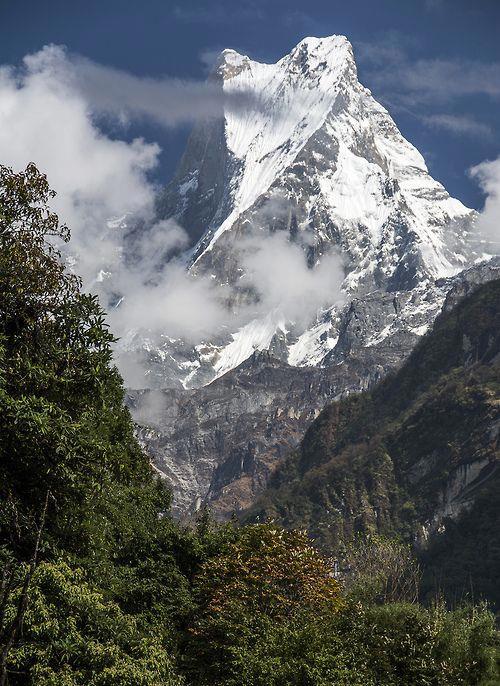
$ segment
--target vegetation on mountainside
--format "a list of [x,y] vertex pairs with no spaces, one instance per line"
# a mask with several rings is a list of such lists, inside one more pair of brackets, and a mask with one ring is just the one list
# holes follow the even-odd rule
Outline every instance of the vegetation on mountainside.
[[[475,607],[450,613],[440,604],[424,609],[394,580],[395,570],[415,569],[404,548],[393,546],[395,564],[382,563],[379,550],[364,549],[373,570],[371,586],[353,573],[350,584],[334,579],[332,560],[315,549],[304,534],[268,524],[247,527],[215,526],[205,514],[192,529],[181,528],[169,515],[170,495],[154,474],[134,438],[132,420],[123,405],[122,381],[112,363],[111,337],[97,299],[81,292],[79,280],[64,269],[55,241],[68,239],[68,233],[48,207],[52,194],[44,176],[31,164],[22,174],[0,166],[0,686],[216,686],[354,685],[445,686],[484,684],[495,677],[494,652],[497,638],[491,614]],[[350,556],[354,572],[358,557]]]
[[[248,516],[251,521],[270,516],[287,527],[305,527],[323,547],[341,554],[343,544],[359,533],[402,537],[421,546],[424,570],[423,591],[428,598],[438,591],[455,603],[466,595],[486,598],[500,608],[500,502],[498,496],[498,424],[500,420],[500,280],[481,285],[475,293],[438,318],[432,331],[422,340],[401,370],[378,385],[372,392],[360,394],[326,408],[309,429],[298,451],[276,472],[267,491]],[[453,483],[464,479],[472,463],[484,471],[472,472],[463,500],[453,500]],[[443,511],[435,525],[436,518],[449,498],[455,512]],[[467,497],[473,495],[474,505],[470,507]],[[430,530],[430,546],[424,545]]]

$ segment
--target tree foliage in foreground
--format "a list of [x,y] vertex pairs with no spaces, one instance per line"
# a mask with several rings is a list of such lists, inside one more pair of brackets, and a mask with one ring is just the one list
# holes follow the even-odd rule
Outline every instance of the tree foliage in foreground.
[[[78,676],[83,653],[68,639],[66,655],[55,660],[66,631],[47,632],[29,619],[36,606],[50,625],[60,624],[60,599],[53,584],[37,595],[38,582],[45,565],[68,564],[66,579],[75,592],[66,596],[67,620],[77,626],[88,622],[87,630],[96,632],[87,650],[105,651],[110,641],[118,652],[140,664],[137,646],[144,638],[156,642],[156,650],[164,653],[163,665],[170,664],[174,650],[172,623],[189,609],[188,581],[175,562],[176,548],[192,548],[189,538],[184,539],[168,517],[160,521],[159,514],[169,508],[169,496],[163,486],[154,482],[148,462],[134,439],[132,422],[124,404],[121,378],[112,364],[111,337],[97,298],[81,292],[79,279],[65,269],[56,242],[69,240],[68,232],[48,206],[53,195],[44,176],[32,164],[21,174],[0,166],[0,538],[2,566],[0,606],[0,683],[41,683],[42,653],[35,650],[40,641],[53,657],[54,665],[47,664],[44,675],[54,672],[53,683],[91,683],[88,676]],[[95,625],[78,604],[77,587],[95,601]],[[144,668],[143,684],[163,684],[164,669]],[[106,684],[142,683],[116,673],[116,677],[107,676]],[[115,632],[105,626],[107,613],[121,623],[123,630]],[[134,641],[122,640],[123,632],[135,633]],[[120,611],[130,616],[121,618],[112,603],[119,603]],[[152,636],[153,615],[158,631]],[[97,614],[100,595],[104,604]],[[96,680],[100,670],[94,666]]]
[[[350,557],[353,570],[370,561],[370,579],[358,572],[350,586],[334,579],[332,561],[313,548],[304,534],[266,525],[245,527],[215,526],[205,514],[194,528],[181,528],[169,515],[170,496],[162,483],[156,480],[134,437],[132,420],[124,407],[122,381],[112,363],[112,339],[97,299],[81,292],[79,280],[65,269],[55,242],[68,240],[68,232],[48,206],[53,195],[44,176],[31,164],[21,174],[0,166],[0,686],[274,686],[299,685],[324,686],[448,686],[485,684],[494,677],[495,631],[490,613],[475,608],[448,613],[441,604],[428,609],[407,601],[406,591],[376,548],[365,547]],[[394,545],[394,561],[404,563],[403,551]]]
[[266,635],[270,627],[294,621],[300,616],[333,616],[342,605],[339,583],[333,578],[333,564],[312,546],[303,532],[288,532],[270,525],[252,525],[241,530],[236,541],[230,545],[225,552],[209,559],[201,567],[193,585],[198,608],[194,621],[190,629],[192,636],[186,661],[194,667],[195,683],[216,683],[225,677],[240,679],[239,668],[233,662],[236,649],[247,650],[259,635]]

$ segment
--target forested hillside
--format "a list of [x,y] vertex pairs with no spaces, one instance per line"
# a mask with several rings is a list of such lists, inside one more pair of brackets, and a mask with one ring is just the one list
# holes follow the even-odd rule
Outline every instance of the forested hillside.
[[[216,527],[205,513],[193,527],[183,528],[170,518],[168,489],[156,477],[134,437],[133,424],[123,402],[122,380],[112,362],[112,337],[97,299],[81,292],[79,279],[66,269],[56,246],[69,235],[49,206],[53,191],[33,164],[20,174],[0,166],[0,686],[191,686],[213,685],[414,686],[498,683],[495,653],[498,639],[492,615],[483,608],[469,606],[451,612],[439,601],[424,607],[415,601],[418,570],[408,547],[390,540],[363,541],[361,551],[369,551],[371,586],[363,581],[366,570],[355,570],[360,549],[353,549],[350,578],[337,577],[332,558],[312,546],[305,533],[284,530],[274,524]],[[492,362],[488,318],[498,286],[482,291],[484,316],[471,331],[471,355],[485,363],[470,367],[481,401],[479,419],[486,419],[496,381],[487,374]],[[345,410],[331,409],[308,435],[295,467],[297,475],[321,467],[330,432],[315,440],[315,432],[335,412],[346,440],[354,434]],[[352,399],[347,407],[357,409],[357,430],[375,420],[379,408],[371,396]],[[405,379],[393,408],[411,408],[424,367]],[[454,383],[453,354],[447,343],[446,383]],[[472,382],[457,386],[457,396],[470,404]],[[390,529],[399,530],[400,516],[393,507],[386,516]],[[428,360],[430,375],[439,383],[438,353]],[[384,497],[399,503],[398,489],[393,495],[387,482]],[[395,441],[403,430],[397,423],[391,435]],[[359,458],[369,466],[372,448]],[[385,387],[388,413],[390,404],[390,380]],[[309,503],[310,491],[304,490],[302,502]],[[388,462],[380,447],[380,464]],[[365,406],[368,419],[359,413]]]
[[488,599],[500,608],[500,519],[499,478],[500,450],[498,440],[500,425],[500,279],[478,287],[473,294],[443,312],[399,372],[380,383],[372,392],[356,395],[326,408],[306,433],[299,450],[277,472],[268,491],[252,511],[251,518],[272,517],[287,527],[305,527],[325,549],[341,552],[343,544],[358,533],[379,533],[403,538],[419,550],[424,566],[423,594],[428,595],[440,590],[455,604],[465,595]]

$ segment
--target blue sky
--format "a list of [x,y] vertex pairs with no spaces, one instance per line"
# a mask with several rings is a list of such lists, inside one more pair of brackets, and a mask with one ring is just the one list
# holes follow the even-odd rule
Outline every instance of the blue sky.
[[[48,1],[0,0],[0,64],[18,66],[26,54],[37,52],[46,44],[64,45],[71,52],[140,77],[169,77],[200,80],[206,77],[207,64],[216,52],[229,46],[262,61],[276,61],[306,35],[345,34],[353,43],[361,81],[387,106],[405,136],[423,152],[432,174],[468,206],[481,207],[483,195],[475,182],[468,177],[468,168],[486,159],[496,159],[500,153],[500,2],[494,0],[368,0],[248,1],[180,2],[157,0],[134,2],[123,0]],[[108,135],[129,140],[138,135],[161,146],[160,164],[155,172],[157,181],[166,182],[174,170],[189,131],[188,123],[166,124],[142,117],[129,121],[125,127],[101,121]]]

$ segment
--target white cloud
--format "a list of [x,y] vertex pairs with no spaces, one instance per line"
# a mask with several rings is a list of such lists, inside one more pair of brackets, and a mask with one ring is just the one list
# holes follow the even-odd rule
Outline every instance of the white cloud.
[[337,254],[333,253],[323,256],[313,268],[308,266],[304,249],[298,244],[290,241],[288,233],[284,231],[269,234],[266,230],[256,232],[242,243],[240,249],[241,264],[245,272],[241,285],[248,285],[259,295],[259,305],[263,314],[273,310],[278,311],[288,320],[293,321],[300,330],[307,326],[323,306],[331,305],[341,299],[340,287],[344,276],[341,259]]
[[492,253],[500,254],[500,157],[495,160],[485,161],[473,167],[470,171],[472,177],[476,179],[486,195],[484,207],[476,222],[476,228],[480,236],[485,240],[492,243]]
[[228,317],[228,312],[222,303],[225,289],[218,287],[208,278],[191,276],[187,270],[186,265],[178,251],[187,246],[188,239],[187,234],[174,220],[160,221],[151,228],[143,228],[138,236],[127,244],[128,255],[112,268],[108,284],[104,284],[104,291],[107,295],[112,290],[121,296],[120,306],[108,311],[112,328],[122,334],[130,329],[146,329],[153,336],[163,333],[175,338],[181,338],[190,343],[198,343],[203,337],[212,335]]
[[[107,237],[105,232],[106,220],[113,216],[145,211],[151,206],[155,191],[148,179],[148,174],[156,166],[160,148],[139,138],[131,142],[109,139],[94,125],[89,105],[67,79],[59,77],[40,54],[26,58],[24,68],[19,71],[5,67],[0,69],[0,161],[16,169],[24,168],[31,160],[48,176],[49,183],[58,192],[52,206],[69,226],[73,235],[73,247],[81,256],[79,267],[85,280],[93,279],[97,257],[105,262],[111,259],[115,250],[114,239]],[[64,60],[63,54],[58,54],[57,59]]]
[[124,298],[120,306],[109,313],[114,330],[121,332],[131,327],[149,329],[152,335],[164,333],[192,344],[196,344],[221,332],[221,326],[233,331],[252,319],[266,316],[271,311],[279,312],[286,320],[294,322],[300,331],[310,323],[322,307],[342,299],[340,288],[344,275],[341,258],[336,254],[323,255],[312,268],[308,264],[306,250],[311,247],[306,234],[301,245],[290,240],[290,233],[285,230],[271,231],[278,221],[290,215],[290,202],[280,195],[265,203],[254,217],[254,222],[248,226],[245,238],[238,238],[234,248],[242,274],[237,286],[254,295],[250,300],[242,298],[237,306],[228,307],[226,302],[231,301],[230,287],[220,285],[208,275],[193,275],[188,272],[181,256],[171,257],[171,250],[185,246],[184,231],[174,221],[161,222],[151,229],[141,232],[137,245],[130,244],[134,260],[113,265],[112,287]]

